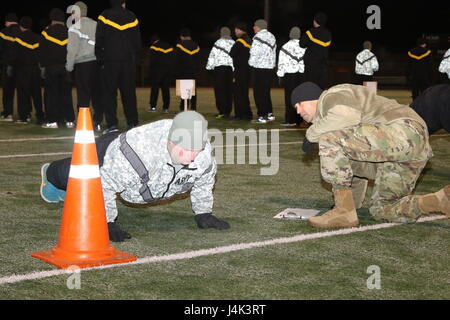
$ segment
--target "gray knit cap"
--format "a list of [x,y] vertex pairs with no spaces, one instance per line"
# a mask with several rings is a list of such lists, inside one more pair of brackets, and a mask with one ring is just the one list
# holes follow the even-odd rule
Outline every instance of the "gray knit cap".
[[201,114],[194,111],[180,112],[173,120],[172,126],[169,131],[168,140],[181,147],[186,150],[204,150],[208,137],[207,132],[208,123],[204,117]]
[[368,50],[372,49],[372,43],[369,41],[365,41],[363,44],[363,48],[366,49],[370,49]]
[[255,21],[254,26],[259,27],[261,29],[267,29],[267,27],[268,25],[266,20],[262,19],[259,19]]
[[294,28],[291,28],[289,37],[291,38],[289,39],[300,39],[301,33],[301,31],[299,27],[293,27]]
[[230,38],[231,36],[231,32],[229,28],[227,27],[222,27],[220,30],[220,37],[223,38]]
[[[87,16],[88,9],[87,5],[83,2],[81,1],[79,1],[75,3],[74,6],[78,6],[78,7],[80,10],[80,16],[85,17]],[[72,9],[73,11],[73,8]]]

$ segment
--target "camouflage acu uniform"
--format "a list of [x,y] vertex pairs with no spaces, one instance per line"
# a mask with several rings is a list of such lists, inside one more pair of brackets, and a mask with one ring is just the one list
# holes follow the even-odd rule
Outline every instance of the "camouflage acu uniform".
[[[127,132],[126,138],[128,143],[137,154],[149,172],[150,181],[147,183],[154,201],[168,199],[177,194],[181,194],[190,191],[192,209],[195,214],[211,213],[213,205],[213,190],[217,168],[216,162],[212,155],[212,150],[209,140],[203,151],[199,153],[194,162],[178,171],[172,163],[167,147],[169,131],[172,125],[173,120],[162,120],[136,128]],[[126,202],[136,204],[146,204],[139,191],[142,185],[140,178],[120,149],[120,139],[116,139],[109,146],[106,152],[103,165],[100,169],[107,218],[107,222],[113,222],[118,214],[116,202],[117,193]]]
[[355,180],[361,178],[375,180],[375,185],[369,210],[375,219],[384,219],[397,222],[415,221],[421,213],[418,207],[418,197],[410,195],[420,174],[432,154],[426,124],[413,110],[394,101],[378,96],[362,86],[342,85],[331,88],[320,96],[318,107],[318,112],[313,120],[313,124],[307,132],[308,141],[319,143],[319,152],[321,164],[321,173],[324,180],[337,188],[342,187],[351,187]]

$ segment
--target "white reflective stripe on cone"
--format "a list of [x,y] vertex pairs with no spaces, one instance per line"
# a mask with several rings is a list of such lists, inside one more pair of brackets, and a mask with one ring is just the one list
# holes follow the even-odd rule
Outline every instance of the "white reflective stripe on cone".
[[95,139],[94,132],[91,130],[88,131],[84,130],[78,130],[80,131],[76,131],[75,138],[75,143],[82,143],[84,144],[95,143]]
[[99,178],[100,176],[99,166],[97,165],[72,165],[70,168],[69,178],[82,179],[88,179]]

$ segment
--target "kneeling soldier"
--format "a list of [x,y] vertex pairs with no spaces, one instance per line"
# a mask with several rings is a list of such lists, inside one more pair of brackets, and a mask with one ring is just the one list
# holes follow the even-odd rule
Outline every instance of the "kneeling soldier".
[[411,195],[420,174],[432,155],[426,123],[411,108],[376,94],[366,87],[347,84],[339,85],[324,91],[314,83],[306,82],[295,89],[292,95],[292,105],[296,107],[298,113],[307,121],[314,123],[307,131],[303,147],[305,152],[309,152],[312,143],[318,143],[322,178],[333,186],[335,207],[323,215],[311,218],[309,222],[313,226],[321,228],[343,228],[354,227],[359,224],[356,209],[361,207],[365,197],[368,179],[376,180],[369,211],[376,220],[386,220],[394,222],[408,222],[415,221],[422,215],[436,212],[445,214],[450,218],[450,184],[435,193],[422,196]]

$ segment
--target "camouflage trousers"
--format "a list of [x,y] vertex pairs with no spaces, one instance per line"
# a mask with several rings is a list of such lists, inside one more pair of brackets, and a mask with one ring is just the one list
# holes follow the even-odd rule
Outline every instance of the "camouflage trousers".
[[377,220],[386,220],[394,222],[409,222],[417,220],[422,213],[418,205],[419,196],[411,195],[419,176],[432,154],[427,130],[418,123],[411,120],[401,120],[385,125],[374,125],[366,124],[338,131],[330,132],[322,135],[319,140],[319,151],[321,166],[321,173],[324,180],[336,187],[351,187],[356,179],[363,179],[374,180],[375,184],[369,209],[372,216]]

